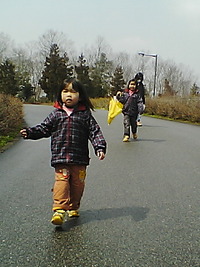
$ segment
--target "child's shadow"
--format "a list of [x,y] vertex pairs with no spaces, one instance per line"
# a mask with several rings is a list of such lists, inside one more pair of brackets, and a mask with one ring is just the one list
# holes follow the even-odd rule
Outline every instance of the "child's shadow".
[[124,217],[131,216],[133,220],[137,222],[140,221],[145,220],[147,217],[147,213],[149,212],[149,208],[143,207],[136,207],[132,206],[134,207],[113,208],[108,208],[96,210],[88,210],[82,211],[79,218],[71,218],[66,221],[61,227],[56,227],[56,231],[69,231],[71,228],[79,226],[88,223],[92,221],[97,221],[117,218],[120,217]]

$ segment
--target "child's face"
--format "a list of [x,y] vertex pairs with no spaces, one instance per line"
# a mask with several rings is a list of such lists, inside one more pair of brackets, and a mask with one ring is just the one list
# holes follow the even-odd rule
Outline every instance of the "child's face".
[[77,92],[73,89],[72,84],[71,82],[70,84],[69,84],[65,87],[66,88],[62,90],[61,94],[62,102],[68,107],[72,107],[76,105],[79,101],[79,92]]
[[136,88],[136,83],[133,81],[131,81],[129,85],[129,89],[132,91],[134,91]]

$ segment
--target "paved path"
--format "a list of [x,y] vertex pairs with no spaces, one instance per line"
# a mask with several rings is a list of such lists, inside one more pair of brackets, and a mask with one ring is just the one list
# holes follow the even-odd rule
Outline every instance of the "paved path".
[[[96,111],[94,114],[101,126],[108,143],[108,152],[105,161],[99,161],[94,155],[91,148],[91,165],[88,170],[85,190],[80,210],[81,218],[67,220],[63,227],[57,229],[50,223],[52,198],[53,170],[50,166],[50,156],[49,139],[35,141],[21,140],[0,155],[0,187],[1,215],[0,267],[52,266],[103,267],[143,267],[200,266],[200,133],[200,127],[179,123],[143,117],[143,127],[139,128],[139,140],[128,143],[122,143],[122,115],[118,116],[109,127],[106,123],[107,111]],[[42,120],[50,111],[53,107],[43,106],[25,105],[25,119],[29,125],[34,125]]]

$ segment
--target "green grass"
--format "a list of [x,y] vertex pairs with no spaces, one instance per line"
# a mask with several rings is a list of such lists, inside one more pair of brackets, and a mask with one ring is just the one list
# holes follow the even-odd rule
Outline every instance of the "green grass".
[[4,147],[8,142],[13,140],[13,137],[7,136],[0,136],[0,148]]
[[5,135],[5,136],[0,135],[0,152],[3,152],[6,146],[13,143],[19,136],[19,131],[20,129],[16,130],[15,132],[11,132],[9,135]]
[[161,116],[157,115],[153,115],[146,113],[144,113],[143,116],[151,117],[154,118],[166,120],[171,121],[183,123],[187,123],[188,124],[200,126],[200,123],[188,121],[179,119],[176,119],[168,117]]

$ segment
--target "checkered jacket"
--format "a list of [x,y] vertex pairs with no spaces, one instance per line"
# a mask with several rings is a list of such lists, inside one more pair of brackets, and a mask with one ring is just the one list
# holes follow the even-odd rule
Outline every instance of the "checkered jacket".
[[88,140],[90,140],[93,146],[95,153],[102,151],[106,154],[106,142],[101,131],[100,127],[92,115],[90,110],[87,110],[85,106],[79,105],[68,117],[67,113],[61,108],[57,108],[51,112],[43,122],[39,125],[32,127],[27,128],[27,139],[31,139],[35,140],[46,137],[46,138],[51,136],[51,149],[52,155],[51,162],[51,166],[54,167],[58,164],[68,164],[85,165],[89,165],[89,157]]
[[139,114],[137,113],[142,114],[144,110],[142,98],[139,94],[137,90],[136,92],[135,92],[131,95],[130,96],[128,92],[121,93],[123,94],[121,96],[117,96],[117,99],[124,105],[122,111],[123,114],[126,115],[133,116]]

